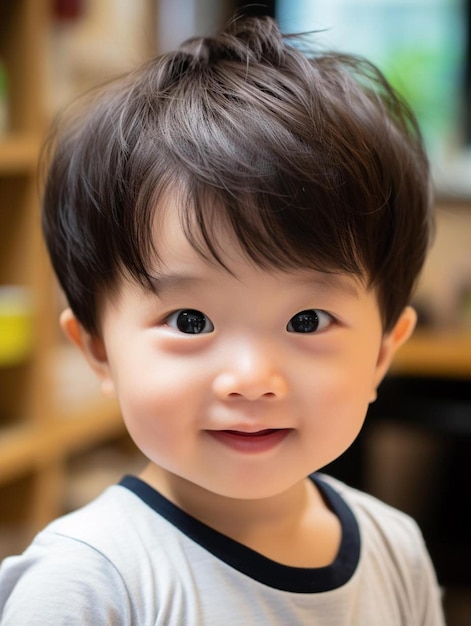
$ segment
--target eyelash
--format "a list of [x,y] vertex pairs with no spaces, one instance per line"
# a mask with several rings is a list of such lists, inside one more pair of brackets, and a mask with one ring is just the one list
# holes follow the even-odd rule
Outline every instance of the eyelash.
[[[214,325],[206,315],[200,311],[192,309],[180,309],[175,311],[165,318],[165,325],[176,330],[184,334],[193,334],[195,335],[211,333],[214,329]],[[286,331],[301,334],[313,334],[322,331],[335,321],[334,317],[325,311],[318,309],[307,309],[299,312],[290,319],[286,327]],[[297,325],[298,330],[294,329]]]

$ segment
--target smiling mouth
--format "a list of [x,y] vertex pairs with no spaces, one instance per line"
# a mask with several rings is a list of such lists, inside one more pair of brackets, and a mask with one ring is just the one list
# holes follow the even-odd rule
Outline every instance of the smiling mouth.
[[265,429],[253,432],[234,430],[229,429],[217,431],[208,431],[210,435],[219,442],[236,451],[248,453],[264,452],[273,449],[285,439],[291,431],[291,429]]

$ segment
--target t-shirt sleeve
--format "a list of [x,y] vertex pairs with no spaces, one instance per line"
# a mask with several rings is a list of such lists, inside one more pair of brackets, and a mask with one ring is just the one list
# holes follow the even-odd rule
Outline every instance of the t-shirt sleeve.
[[418,612],[417,623],[426,626],[444,626],[445,620],[443,610],[443,592],[437,581],[435,570],[420,531],[417,528],[417,544],[420,555],[419,563],[415,573],[417,594],[417,600]]
[[384,592],[392,604],[399,603],[402,617],[401,623],[412,624],[416,626],[444,626],[445,622],[443,613],[442,594],[430,556],[427,550],[421,530],[413,518],[366,493],[352,488],[328,476],[323,476],[345,499],[352,507],[360,523],[362,536],[363,564],[364,571],[369,571],[367,581],[381,577],[386,581]]
[[0,626],[17,626],[21,624],[32,626],[43,626],[50,623],[56,626],[81,626],[85,624],[118,626],[132,623],[129,597],[121,576],[110,561],[102,554],[87,544],[72,538],[52,533],[41,533],[23,555],[5,559],[0,569]]

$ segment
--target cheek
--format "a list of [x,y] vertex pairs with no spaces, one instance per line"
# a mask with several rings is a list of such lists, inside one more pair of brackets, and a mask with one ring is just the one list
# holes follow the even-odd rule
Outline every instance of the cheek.
[[131,364],[117,373],[117,395],[126,426],[132,438],[142,451],[149,456],[157,449],[165,450],[175,448],[177,443],[181,446],[185,441],[184,436],[190,426],[191,416],[195,414],[195,406],[204,405],[204,399],[202,395],[203,381],[183,367],[181,362],[170,360],[146,366],[142,362]]
[[319,381],[319,386],[313,389],[311,414],[314,410],[317,424],[321,426],[327,437],[331,432],[334,437],[350,436],[350,433],[357,434],[364,420],[370,400],[370,386],[365,384],[364,380],[347,374],[341,377],[337,371],[333,379],[327,376]]
[[318,447],[318,441],[322,442],[321,454],[325,455],[321,462],[328,463],[347,449],[352,443],[362,428],[368,407],[372,398],[375,367],[375,359],[364,359],[361,364],[352,359],[344,359],[340,362],[334,359],[330,364],[324,363],[322,369],[314,376],[310,386],[311,392],[307,400],[306,412],[310,416],[307,422],[307,426],[311,433],[311,445]]
[[328,404],[336,407],[344,405],[348,406],[351,400],[354,405],[358,402],[368,404],[375,381],[376,366],[379,353],[379,342],[373,341],[369,337],[365,337],[365,341],[354,340],[339,342],[332,350],[324,352],[320,358],[316,354],[310,359],[306,358],[302,370],[309,375],[303,382],[305,389],[311,390],[313,399],[318,397]]

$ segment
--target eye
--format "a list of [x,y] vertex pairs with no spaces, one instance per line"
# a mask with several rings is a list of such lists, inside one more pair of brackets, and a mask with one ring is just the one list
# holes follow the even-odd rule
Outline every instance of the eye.
[[321,310],[312,309],[310,310],[305,310],[298,313],[291,318],[287,325],[287,329],[289,332],[302,333],[314,333],[323,330],[331,324],[333,320],[332,316]]
[[166,324],[171,327],[177,329],[181,332],[187,334],[201,334],[213,332],[214,327],[211,321],[200,311],[189,309],[185,309],[176,311],[166,318]]

